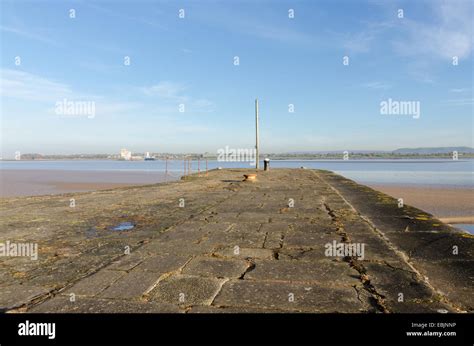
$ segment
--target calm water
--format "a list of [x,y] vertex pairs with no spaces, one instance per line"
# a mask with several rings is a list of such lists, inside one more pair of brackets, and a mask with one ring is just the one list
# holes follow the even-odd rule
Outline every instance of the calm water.
[[[272,168],[297,168],[301,167],[330,170],[363,184],[382,184],[450,187],[465,188],[474,188],[474,160],[347,160],[286,160],[278,161],[274,160],[270,162]],[[166,168],[169,174],[177,178],[184,174],[184,162],[179,160],[166,162],[161,160],[149,161],[124,161],[94,160],[86,161],[73,160],[69,161],[0,161],[0,170],[22,170],[99,171],[164,173]],[[213,169],[218,167],[227,168],[244,168],[251,167],[249,163],[243,162],[226,162],[208,161],[207,169]],[[206,162],[201,160],[200,162],[193,161],[191,166],[192,172],[197,172],[198,168],[202,171],[206,169]],[[458,224],[457,227],[472,233],[474,232],[474,225],[464,224]]]
[[470,234],[474,234],[474,224],[455,224],[454,226],[470,233]]
[[[295,161],[291,160],[279,161],[273,160],[270,166],[274,168],[294,168],[303,167],[330,170],[361,183],[370,184],[378,184],[423,185],[457,187],[474,187],[474,160],[351,160],[347,161],[339,160],[319,160]],[[166,162],[161,160],[149,161],[110,161],[106,160],[76,161],[0,161],[0,170],[6,170],[10,169],[33,170],[112,171],[139,172],[164,172],[166,168]],[[237,168],[250,167],[250,163],[242,162],[226,162],[208,161],[208,169],[213,169],[218,167],[229,168]],[[184,161],[170,161],[168,163],[168,172],[176,176],[182,175],[184,171]],[[206,161],[192,161],[192,172],[197,172],[199,166],[200,171],[206,169]]]

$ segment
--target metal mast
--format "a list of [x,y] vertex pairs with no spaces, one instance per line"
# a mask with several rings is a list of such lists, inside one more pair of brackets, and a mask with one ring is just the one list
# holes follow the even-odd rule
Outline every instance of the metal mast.
[[258,171],[259,167],[259,124],[258,105],[258,99],[256,99],[255,102],[255,110],[256,128],[256,168]]

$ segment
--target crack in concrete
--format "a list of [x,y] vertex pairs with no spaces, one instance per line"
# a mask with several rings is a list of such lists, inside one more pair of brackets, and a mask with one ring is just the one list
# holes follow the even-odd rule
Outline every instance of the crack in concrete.
[[382,231],[375,227],[375,226],[370,219],[360,214],[360,216],[363,220],[367,222],[374,232],[378,233],[382,239],[386,242],[387,246],[398,255],[405,264],[411,268],[417,280],[425,284],[430,290],[434,296],[440,296],[443,303],[449,306],[454,310],[462,310],[454,304],[440,291],[433,286],[432,286],[427,277],[421,274],[411,262],[409,255],[404,252],[396,247]]
[[175,270],[171,271],[161,274],[155,282],[148,287],[142,295],[141,298],[144,301],[149,301],[150,299],[150,293],[157,287],[160,282],[174,275],[182,274],[182,271],[187,264],[195,258],[197,257],[195,256],[191,256],[184,264]]
[[444,294],[433,286],[432,286],[427,277],[421,274],[411,262],[409,256],[404,252],[396,247],[385,234],[385,233],[376,227],[374,223],[367,217],[359,212],[337,189],[327,182],[315,172],[312,172],[316,175],[318,175],[319,179],[332,189],[361,219],[367,223],[372,231],[379,236],[394,253],[406,264],[412,269],[415,274],[417,279],[426,285],[431,291],[433,295],[441,297],[443,302],[455,310],[460,310],[456,305],[451,302]]
[[352,269],[356,270],[359,274],[359,278],[364,287],[365,290],[371,294],[373,300],[370,301],[375,309],[376,308],[379,312],[387,313],[391,312],[385,304],[385,296],[379,293],[375,287],[370,281],[370,278],[365,267],[354,258],[351,258],[348,262]]
[[238,279],[240,280],[244,280],[244,276],[249,272],[255,269],[256,266],[255,263],[250,260],[246,260],[248,265],[244,272],[241,275]]
[[220,283],[219,287],[216,291],[214,295],[210,298],[209,303],[204,306],[212,306],[212,305],[216,298],[222,290],[224,284],[230,280],[231,279],[227,278],[223,280]]
[[[384,305],[384,298],[386,298],[377,291],[374,285],[370,283],[370,279],[364,266],[360,262],[359,264],[356,257],[347,256],[342,259],[347,262],[348,262],[350,267],[355,270],[359,273],[359,278],[364,287],[365,290],[371,294],[371,300],[369,300],[372,304],[374,308],[381,312],[385,313],[389,312],[388,308]],[[323,203],[326,210],[328,214],[337,228],[336,233],[341,236],[341,241],[344,243],[350,243],[350,238],[344,230],[344,228],[341,224],[335,212],[324,199]],[[332,188],[336,191],[332,186],[322,179],[320,180]],[[356,288],[359,301],[359,293]],[[342,199],[347,203],[347,200]],[[353,208],[350,204],[348,205]]]
[[360,303],[364,305],[364,303],[360,297],[360,293],[359,290],[356,285],[351,286],[353,287],[356,292],[357,298],[360,302]]

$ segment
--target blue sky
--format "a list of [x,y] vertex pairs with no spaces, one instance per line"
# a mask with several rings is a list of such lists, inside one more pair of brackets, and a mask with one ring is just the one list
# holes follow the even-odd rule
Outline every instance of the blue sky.
[[[13,156],[15,151],[45,153],[114,153],[124,147],[136,152],[213,152],[227,145],[232,148],[251,148],[254,144],[254,98],[260,100],[261,152],[278,152],[308,150],[386,150],[409,147],[473,145],[473,66],[472,1],[348,1],[143,1],[45,1],[1,0],[1,150],[3,158]],[[380,102],[388,99],[419,102],[421,113],[418,119],[408,115],[381,115]],[[55,104],[63,100],[95,102],[95,117],[57,115]],[[343,56],[349,57],[349,65],[343,65]],[[179,9],[184,9],[185,18],[179,18]],[[458,56],[459,65],[453,65],[453,56]],[[126,56],[130,57],[130,65],[123,64]],[[75,18],[70,18],[70,9],[75,9]],[[289,9],[294,9],[294,18],[289,18]],[[398,9],[403,9],[403,18],[398,17]],[[289,112],[289,104],[294,104],[294,113]],[[184,104],[184,112],[179,111],[179,104]],[[240,64],[234,65],[236,55]]]

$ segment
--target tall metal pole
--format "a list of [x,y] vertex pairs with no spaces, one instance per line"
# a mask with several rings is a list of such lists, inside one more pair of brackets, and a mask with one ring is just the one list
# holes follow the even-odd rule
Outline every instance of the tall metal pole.
[[258,171],[259,167],[259,126],[258,107],[258,99],[256,99],[255,102],[255,108],[256,126],[256,168]]

